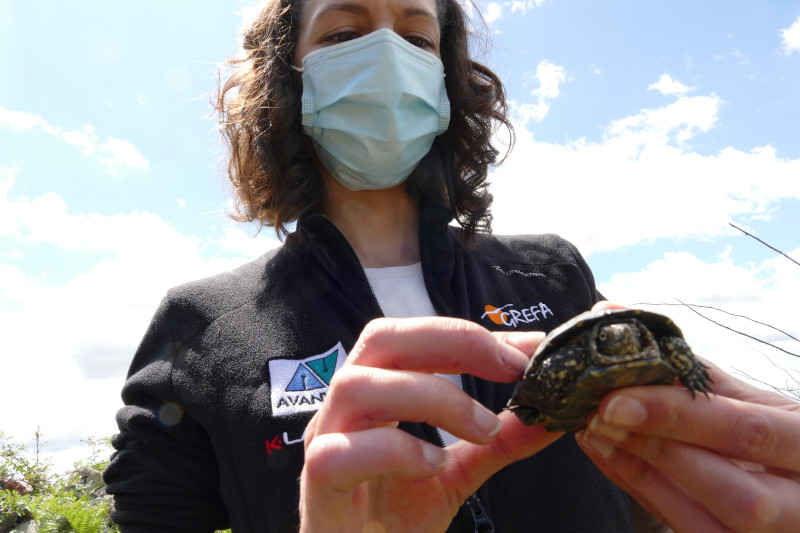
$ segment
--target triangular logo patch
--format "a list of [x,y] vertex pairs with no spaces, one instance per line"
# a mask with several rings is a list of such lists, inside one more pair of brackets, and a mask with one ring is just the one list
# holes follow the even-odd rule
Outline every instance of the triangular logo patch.
[[306,391],[324,388],[326,387],[324,386],[305,365],[300,365],[286,389],[286,391],[292,392],[301,391]]
[[329,386],[330,381],[336,368],[336,364],[338,357],[338,350],[322,358],[307,362],[307,366]]
[[270,393],[272,412],[273,416],[288,416],[299,412],[314,411],[319,410],[326,395],[333,375],[343,365],[347,355],[340,342],[337,345],[323,353],[303,359],[273,359],[268,362]]

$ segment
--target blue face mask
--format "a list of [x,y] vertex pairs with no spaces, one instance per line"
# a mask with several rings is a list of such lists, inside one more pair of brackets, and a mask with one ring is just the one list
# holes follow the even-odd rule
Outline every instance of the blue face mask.
[[389,29],[382,29],[363,37],[313,51],[302,59],[303,84],[302,105],[302,122],[306,133],[313,139],[321,162],[334,178],[350,190],[378,190],[390,188],[404,181],[428,152],[436,136],[447,130],[450,116],[450,107],[445,88],[443,63],[436,56],[413,45]]

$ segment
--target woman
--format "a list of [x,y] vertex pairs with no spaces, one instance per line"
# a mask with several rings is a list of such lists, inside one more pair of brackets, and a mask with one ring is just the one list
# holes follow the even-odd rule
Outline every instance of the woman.
[[[240,531],[364,531],[632,531],[629,497],[594,466],[573,438],[526,427],[502,409],[528,358],[547,330],[600,302],[590,270],[573,246],[554,236],[503,238],[488,237],[490,197],[484,188],[488,165],[499,155],[489,142],[495,123],[507,125],[503,87],[492,72],[469,59],[464,14],[454,0],[271,0],[245,37],[246,58],[238,62],[217,103],[232,150],[229,171],[244,219],[259,220],[285,234],[297,222],[284,247],[230,273],[173,289],[164,299],[134,359],[123,393],[115,456],[105,475],[117,503],[114,517],[124,531],[180,530],[207,531],[231,526]],[[604,471],[668,520],[646,488],[625,475],[620,453],[608,454],[611,418],[601,418],[579,439]],[[628,445],[627,465],[635,465],[636,445]],[[462,229],[447,225],[455,216]]]

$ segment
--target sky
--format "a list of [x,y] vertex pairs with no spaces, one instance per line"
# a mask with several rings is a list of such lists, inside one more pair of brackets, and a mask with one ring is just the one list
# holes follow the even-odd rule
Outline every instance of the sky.
[[[516,133],[513,151],[490,175],[494,197],[494,231],[501,234],[558,233],[577,245],[593,269],[600,291],[612,301],[666,313],[676,320],[697,353],[763,387],[796,387],[800,369],[800,326],[794,302],[800,294],[800,266],[729,225],[734,224],[800,262],[800,0],[674,0],[669,2],[549,0],[496,2],[478,1],[470,16],[479,36],[473,52],[505,81]],[[255,9],[251,1],[223,0],[199,4],[188,0],[88,0],[66,3],[37,0],[0,0],[0,382],[5,400],[0,411],[0,431],[29,446],[38,428],[47,443],[43,453],[61,469],[90,454],[82,439],[110,436],[128,364],[161,298],[169,287],[233,268],[279,245],[271,230],[232,222],[226,215],[231,206],[225,175],[225,154],[210,107],[220,63],[238,52],[240,28]],[[508,144],[508,135],[498,131],[497,141]]]

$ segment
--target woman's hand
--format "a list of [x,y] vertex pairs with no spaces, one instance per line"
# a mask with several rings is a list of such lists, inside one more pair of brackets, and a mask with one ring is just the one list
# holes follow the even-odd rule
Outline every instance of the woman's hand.
[[683,387],[653,386],[624,389],[607,394],[585,431],[576,435],[579,444],[606,475],[623,488],[660,520],[677,531],[729,532],[734,531],[771,532],[798,531],[800,517],[800,404],[780,395],[760,390],[730,376],[708,362],[715,394],[708,399],[702,396],[694,398]]
[[[557,439],[561,434],[546,433],[543,428],[523,426],[511,412],[496,416],[457,387],[432,373],[467,373],[490,380],[508,382],[518,379],[529,357],[544,336],[540,333],[493,334],[471,322],[449,318],[381,319],[368,324],[349,356],[344,367],[335,375],[322,408],[309,422],[305,443],[305,463],[301,478],[301,532],[421,531],[444,531],[460,506],[488,477],[512,462],[530,456]],[[446,449],[419,440],[396,427],[399,421],[425,422],[444,429],[462,439]]]

